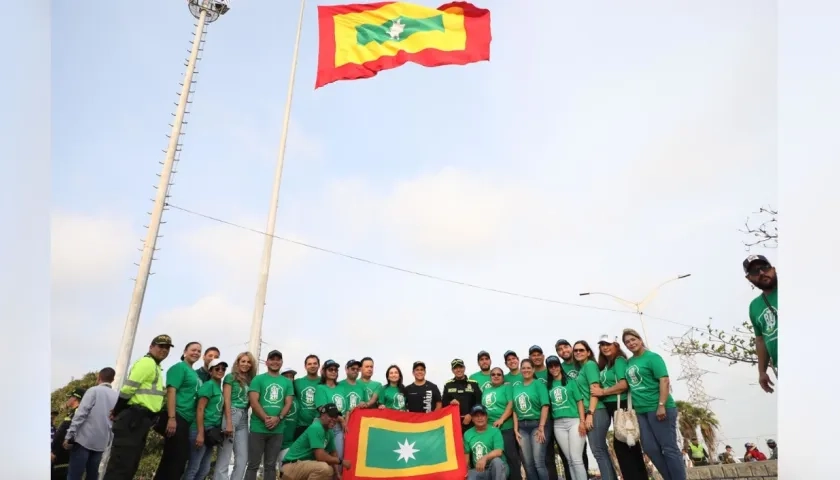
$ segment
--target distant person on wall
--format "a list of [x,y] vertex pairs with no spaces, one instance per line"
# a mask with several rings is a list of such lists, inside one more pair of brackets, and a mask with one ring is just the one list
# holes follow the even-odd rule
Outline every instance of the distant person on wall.
[[82,398],[84,397],[86,390],[82,388],[75,388],[68,397],[65,406],[69,411],[58,428],[52,442],[51,451],[52,468],[51,473],[51,478],[55,480],[63,480],[67,478],[70,458],[70,452],[65,441],[67,433],[69,429],[75,413],[79,406]]
[[766,443],[771,453],[769,460],[777,460],[778,458],[778,453],[776,441],[772,439],[768,439]]
[[440,389],[433,383],[426,380],[426,366],[424,362],[420,361],[415,361],[412,366],[412,370],[415,381],[405,387],[406,403],[407,411],[415,413],[429,413],[441,408],[442,400]]
[[691,453],[691,460],[694,466],[699,466],[708,465],[710,460],[710,456],[703,445],[701,445],[698,438],[693,438],[689,446]]
[[745,444],[746,453],[745,451],[744,462],[749,462],[764,461],[768,458],[761,452],[757,448],[753,443],[749,442]]
[[725,450],[722,454],[722,463],[727,464],[733,464],[737,463],[732,447],[730,445],[726,445]]
[[776,270],[764,255],[750,255],[743,262],[743,267],[747,280],[763,293],[751,301],[749,308],[749,317],[754,330],[759,373],[759,384],[763,390],[769,393],[773,393],[773,383],[767,371],[771,361],[775,374],[778,375],[778,290]]
[[118,399],[118,393],[110,386],[115,377],[115,369],[107,367],[100,371],[97,377],[97,385],[87,390],[73,418],[65,439],[64,447],[70,451],[70,459],[67,480],[81,480],[85,475],[87,480],[97,480],[99,467],[103,453],[109,443],[111,435],[111,426],[110,413],[113,409]]

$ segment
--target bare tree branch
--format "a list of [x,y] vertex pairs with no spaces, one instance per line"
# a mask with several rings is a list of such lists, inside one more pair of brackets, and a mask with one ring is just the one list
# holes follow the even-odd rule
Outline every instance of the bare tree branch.
[[705,330],[699,333],[701,339],[689,338],[683,338],[673,344],[671,352],[677,355],[699,355],[726,360],[731,365],[738,363],[753,365],[757,364],[758,360],[755,348],[755,339],[752,324],[748,322],[744,322],[741,327],[735,328],[730,332],[713,328],[710,323]]
[[747,218],[745,222],[745,229],[739,230],[750,239],[743,242],[747,250],[757,246],[768,248],[776,248],[778,245],[778,232],[777,223],[778,209],[774,209],[769,206],[761,207],[759,211],[753,214],[759,218]]

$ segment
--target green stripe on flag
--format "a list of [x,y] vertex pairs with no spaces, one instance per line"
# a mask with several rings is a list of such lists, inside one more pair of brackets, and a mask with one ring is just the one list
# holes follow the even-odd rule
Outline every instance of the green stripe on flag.
[[360,45],[366,45],[372,42],[382,44],[389,41],[400,41],[406,39],[415,33],[435,31],[445,32],[442,14],[424,19],[418,19],[406,17],[399,17],[395,19],[387,21],[380,25],[366,24],[356,26],[357,42]]
[[445,431],[442,426],[425,432],[402,432],[371,427],[368,432],[367,451],[365,463],[368,468],[397,469],[436,465],[447,461],[446,450]]

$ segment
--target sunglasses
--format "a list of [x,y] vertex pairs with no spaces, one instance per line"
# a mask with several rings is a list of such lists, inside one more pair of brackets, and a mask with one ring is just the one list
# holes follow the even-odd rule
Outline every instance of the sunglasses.
[[504,376],[500,373],[491,373],[490,376],[493,377],[501,377]]
[[749,268],[747,273],[751,276],[756,276],[761,273],[765,273],[769,271],[772,267],[769,265],[763,264],[761,265],[754,265]]
[[580,348],[578,349],[574,349],[573,352],[576,353],[586,353],[587,351],[586,349]]

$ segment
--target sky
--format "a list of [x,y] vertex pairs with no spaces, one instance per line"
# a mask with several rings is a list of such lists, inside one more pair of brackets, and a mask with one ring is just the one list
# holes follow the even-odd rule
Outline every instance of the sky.
[[[649,345],[666,357],[677,400],[689,398],[679,359],[667,353],[668,338],[709,323],[728,330],[747,319],[747,305],[756,294],[743,277],[743,221],[763,205],[777,205],[776,138],[776,6],[766,1],[671,3],[650,1],[602,5],[536,1],[527,10],[504,0],[478,3],[492,11],[491,61],[460,67],[424,68],[410,64],[366,80],[339,82],[314,91],[318,41],[315,0],[307,2],[277,222],[277,235],[416,272],[562,302],[622,309],[607,297],[578,297],[578,292],[598,291],[640,301],[658,284],[681,273],[692,276],[665,286],[645,311]],[[185,2],[154,0],[137,5],[99,0],[85,5],[54,2],[52,30],[52,387],[115,362],[148,219],[193,28]],[[371,355],[377,362],[376,378],[393,362],[407,371],[417,358],[427,362],[429,380],[444,384],[450,360],[458,356],[474,366],[477,351],[489,350],[496,365],[507,348],[524,355],[533,343],[549,350],[557,338],[596,340],[641,325],[634,315],[503,295],[384,268],[286,242],[275,241],[261,349],[281,349],[288,365],[300,368],[307,353],[340,361]],[[300,3],[234,0],[228,14],[209,26],[170,203],[255,230],[265,230]],[[165,216],[131,359],[140,357],[155,334],[168,333],[176,345],[167,367],[189,340],[217,346],[228,361],[247,347],[263,239],[260,234],[171,209]],[[704,385],[722,425],[722,436],[736,446],[776,436],[776,397],[759,390],[754,368],[699,358]],[[775,260],[776,250],[755,250]]]

